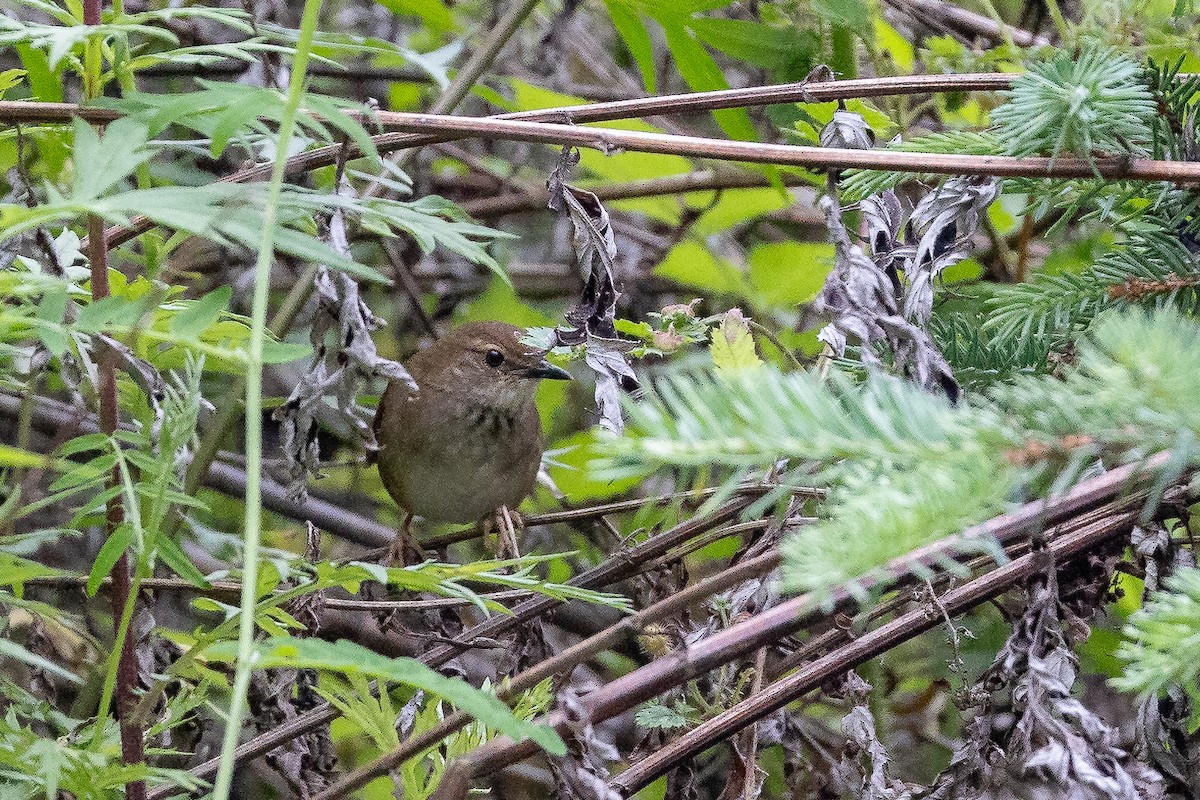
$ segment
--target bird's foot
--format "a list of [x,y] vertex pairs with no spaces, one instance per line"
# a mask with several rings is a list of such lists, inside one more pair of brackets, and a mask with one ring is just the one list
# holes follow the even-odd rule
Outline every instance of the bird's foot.
[[412,515],[408,514],[397,533],[390,546],[384,562],[386,566],[405,566],[421,563],[426,560],[426,555],[420,544],[411,531]]
[[520,557],[516,531],[525,529],[524,521],[518,511],[510,509],[506,506],[502,506],[484,520],[482,533],[485,547],[498,559],[511,559]]

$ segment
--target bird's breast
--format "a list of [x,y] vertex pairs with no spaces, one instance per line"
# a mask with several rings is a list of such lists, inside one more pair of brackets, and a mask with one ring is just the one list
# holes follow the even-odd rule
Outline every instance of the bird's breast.
[[478,521],[501,506],[515,507],[533,490],[542,452],[540,420],[533,402],[516,409],[483,404],[446,404],[426,391],[406,398],[383,422],[380,439],[379,465],[382,481],[397,503],[413,513],[436,522],[468,523]]

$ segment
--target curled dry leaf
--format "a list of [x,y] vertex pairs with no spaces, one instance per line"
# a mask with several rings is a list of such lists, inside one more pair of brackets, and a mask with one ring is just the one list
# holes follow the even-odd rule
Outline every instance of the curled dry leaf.
[[[415,389],[415,383],[400,363],[379,356],[370,333],[387,324],[372,313],[360,296],[357,283],[347,274],[321,266],[315,281],[318,309],[313,321],[310,338],[315,351],[312,369],[294,388],[286,403],[275,412],[274,418],[281,422],[281,443],[288,480],[288,495],[295,500],[305,497],[308,477],[320,477],[317,426],[318,415],[331,411],[325,401],[331,395],[336,402],[336,412],[361,438],[369,455],[377,449],[374,434],[364,412],[357,404],[357,397],[367,382],[376,377],[404,382]],[[349,255],[344,216],[340,208],[330,215],[327,234],[328,243],[338,254]],[[326,338],[330,330],[337,332],[337,344],[332,350],[327,347]],[[350,191],[347,183],[343,182],[341,191]]]
[[[945,359],[925,329],[932,314],[935,281],[946,268],[964,259],[988,206],[999,195],[1001,184],[996,178],[967,176],[952,178],[924,197],[907,216],[899,196],[889,189],[866,198],[860,203],[870,258],[852,240],[843,223],[837,201],[827,197],[820,202],[836,249],[837,262],[817,303],[817,310],[830,314],[834,320],[818,337],[840,356],[850,338],[862,344],[862,361],[872,368],[880,364],[872,348],[881,343],[891,348],[896,367],[925,389],[939,389],[955,402],[960,390]],[[874,144],[874,136],[861,116],[840,109],[821,134],[822,145],[866,149]]]
[[560,328],[556,331],[558,344],[567,346],[584,345],[586,350],[585,361],[596,377],[595,397],[601,428],[619,434],[624,426],[620,405],[621,391],[636,392],[638,382],[625,356],[637,343],[621,339],[615,327],[615,307],[619,295],[614,282],[616,245],[608,214],[596,195],[565,183],[570,168],[578,158],[572,149],[564,148],[563,154],[548,180],[550,193],[549,208],[558,211],[567,211],[573,227],[573,245],[580,269],[588,272],[579,304],[565,316],[573,328]]
[[980,684],[990,698],[976,718],[965,726],[964,740],[953,754],[949,768],[941,775],[927,796],[941,800],[1002,797],[1018,789],[1025,796],[1048,796],[1094,800],[1135,800],[1161,796],[1161,776],[1150,766],[1139,762],[1117,745],[1118,732],[1072,695],[1078,664],[1063,625],[1055,567],[1047,558],[1046,569],[1031,587],[1026,610]]
[[561,796],[573,800],[621,800],[622,795],[609,785],[609,763],[619,761],[621,757],[619,751],[611,742],[599,737],[574,689],[568,686],[558,691],[558,703],[567,721],[568,734],[565,738],[568,750],[565,756],[551,759],[550,763],[556,779],[556,784]]
[[896,295],[888,275],[863,253],[861,247],[852,243],[844,224],[838,204],[832,198],[823,197],[820,202],[835,249],[835,265],[814,305],[817,311],[832,319],[817,336],[837,355],[842,356],[850,340],[861,343],[860,357],[868,368],[881,368],[883,363],[874,350],[883,344],[891,349],[896,368],[926,389],[943,391],[952,402],[957,401],[960,391],[951,369],[927,332],[904,318],[898,311]]

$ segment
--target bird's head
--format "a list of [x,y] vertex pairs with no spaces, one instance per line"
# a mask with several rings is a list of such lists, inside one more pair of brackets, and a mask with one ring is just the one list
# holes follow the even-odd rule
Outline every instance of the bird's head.
[[539,379],[569,380],[572,376],[567,371],[548,362],[544,351],[521,342],[525,332],[520,328],[502,322],[474,322],[461,326],[410,360],[409,368],[419,385],[430,384],[440,391],[451,391],[472,404],[514,408],[531,399]]

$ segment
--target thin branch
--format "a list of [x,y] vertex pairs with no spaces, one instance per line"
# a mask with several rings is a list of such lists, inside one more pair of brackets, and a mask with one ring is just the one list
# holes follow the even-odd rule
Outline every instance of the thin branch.
[[[612,781],[612,787],[625,796],[629,796],[681,762],[788,704],[827,681],[943,623],[941,616],[929,615],[923,607],[912,610],[808,663],[790,675],[774,683],[764,691],[723,711],[632,766]],[[1055,563],[1060,563],[1102,542],[1128,533],[1139,520],[1140,508],[1120,510],[1128,504],[1116,502],[1104,506],[1100,518],[1082,525],[1076,520],[1062,526],[1066,531],[1049,532],[1048,549]],[[948,617],[956,616],[998,596],[1045,567],[1045,554],[1029,553],[945,593],[939,601]]]
[[[848,587],[841,587],[820,598],[807,594],[792,599],[703,640],[688,649],[664,656],[595,690],[582,700],[590,722],[599,723],[712,669],[801,630],[827,608],[852,606],[854,596]],[[939,564],[956,552],[960,552],[967,541],[994,539],[1004,544],[1058,524],[1124,496],[1126,502],[1136,504],[1139,497],[1127,495],[1132,486],[1140,486],[1142,497],[1159,469],[1169,462],[1170,453],[1159,453],[1143,462],[1114,469],[1101,476],[1083,482],[1062,496],[1032,503],[907,554],[876,575],[859,578],[857,586],[868,591],[938,569]],[[501,736],[461,759],[451,770],[475,777],[531,756],[538,747],[528,740],[518,743]],[[541,721],[565,731],[565,719],[557,711]],[[435,794],[436,800],[447,800],[447,796]]]
[[[780,559],[778,551],[772,551],[733,566],[665,598],[641,611],[623,618],[616,624],[513,677],[498,693],[503,700],[512,698],[548,677],[567,673],[576,666],[613,647],[626,638],[638,635],[646,626],[674,616],[706,598],[753,578],[766,574],[778,566]],[[380,758],[349,773],[310,800],[334,800],[345,796],[377,777],[393,770],[407,759],[442,740],[471,721],[470,716],[456,712],[433,729],[403,742],[398,748]]]
[[[573,587],[595,589],[627,578],[640,572],[653,559],[692,538],[737,516],[752,503],[754,499],[737,497],[706,516],[688,520],[626,551],[614,555],[601,564],[582,573],[567,583]],[[518,626],[559,606],[562,602],[546,597],[536,597],[513,608],[510,616],[492,617],[466,631],[458,637],[458,643],[444,645],[423,655],[420,660],[428,666],[438,667],[465,651],[472,641],[484,637],[493,638],[507,633]],[[234,757],[238,762],[266,753],[293,738],[337,718],[340,712],[327,703],[306,712],[276,728],[260,735],[238,747]],[[216,758],[189,770],[195,776],[207,780],[219,766]],[[178,790],[168,787],[161,787],[150,794],[151,800],[162,800]],[[686,590],[675,595],[674,599],[687,596]],[[533,669],[540,669],[546,662]]]
[[[1092,160],[1076,158],[1023,157],[830,148],[750,142],[542,122],[393,112],[390,116],[395,127],[406,132],[528,142],[584,147],[607,153],[625,150],[706,158],[738,162],[792,166],[821,170],[842,169],[867,169],[951,175],[975,175],[1042,178],[1096,178],[1171,182],[1182,184],[1200,183],[1200,163],[1166,161],[1142,158],[1106,157]],[[402,134],[383,134],[374,138],[383,147]]]
[[[772,184],[762,173],[701,170],[694,172],[634,181],[597,184],[581,184],[579,188],[592,192],[602,201],[620,200],[709,190],[768,187]],[[532,190],[464,201],[460,205],[471,216],[481,219],[492,219],[516,213],[545,210],[549,197],[549,191],[541,187]],[[784,186],[811,186],[812,182],[797,175],[785,174],[780,176]]]
[[[814,103],[845,99],[915,95],[944,92],[1001,91],[1010,88],[1018,73],[964,73],[960,74],[915,75],[815,82],[807,81],[734,89],[635,98],[496,115],[497,119],[552,120],[569,118],[576,122],[594,122],[662,115],[685,115],[723,109],[803,102]],[[76,117],[95,123],[110,122],[122,116],[116,110],[74,104],[27,101],[1,101],[0,120],[11,123],[22,122],[65,123]],[[370,113],[370,120],[388,129],[391,111]],[[424,141],[411,146],[422,146],[436,142]],[[289,164],[288,173],[296,170]]]

